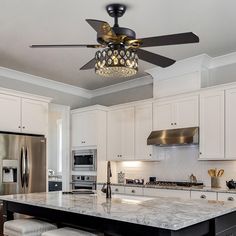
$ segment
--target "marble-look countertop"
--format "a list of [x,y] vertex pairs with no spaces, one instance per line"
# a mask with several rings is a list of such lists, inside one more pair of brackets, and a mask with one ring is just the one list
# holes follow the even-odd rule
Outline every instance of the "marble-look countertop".
[[63,195],[62,192],[51,192],[49,193],[15,194],[17,195],[0,196],[1,200],[26,204],[75,213],[120,221],[161,228],[172,230],[177,230],[232,212],[236,211],[236,203],[232,202],[206,201],[198,200],[188,200],[179,198],[161,197],[150,198],[133,196],[117,195],[112,198],[107,200],[102,193],[86,195]]
[[[219,188],[205,187],[207,186],[201,187],[191,187],[173,186],[164,186],[150,185],[146,185],[128,184],[123,184],[113,183],[110,185],[115,186],[133,187],[143,188],[147,188],[162,189],[180,190],[197,191],[208,192],[212,192],[227,193],[236,194],[236,189],[228,189],[227,187],[223,188]],[[96,183],[99,185],[103,185],[103,183]]]

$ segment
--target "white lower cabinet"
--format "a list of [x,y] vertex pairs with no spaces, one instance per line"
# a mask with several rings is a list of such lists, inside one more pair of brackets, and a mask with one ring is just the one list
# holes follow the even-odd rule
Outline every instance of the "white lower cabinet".
[[125,187],[125,193],[131,195],[143,195],[143,188],[141,187]]
[[116,194],[120,193],[118,194],[124,194],[125,192],[125,187],[123,186],[111,186],[111,189],[112,193],[118,193]]
[[236,201],[236,194],[234,193],[218,193],[218,200],[221,201]]
[[212,192],[196,191],[191,191],[191,199],[195,199],[210,200],[217,200],[217,194],[216,192]]
[[175,197],[189,199],[190,197],[190,191],[180,190],[164,189],[145,188],[144,189],[144,195],[146,196],[163,197]]

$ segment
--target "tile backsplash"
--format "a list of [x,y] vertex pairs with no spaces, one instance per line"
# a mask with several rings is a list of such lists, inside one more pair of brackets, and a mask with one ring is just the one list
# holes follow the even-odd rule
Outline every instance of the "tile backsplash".
[[192,173],[196,176],[198,181],[203,181],[206,186],[210,186],[210,178],[207,171],[212,168],[222,169],[226,170],[224,174],[221,178],[221,187],[225,187],[225,180],[236,179],[236,161],[199,161],[198,158],[199,150],[197,146],[180,146],[178,147],[154,147],[155,155],[157,155],[161,158],[161,162],[117,162],[116,167],[116,171],[117,173],[121,171],[125,173],[125,178],[144,178],[146,183],[150,176],[155,176],[158,180],[181,181],[188,181],[189,177]]

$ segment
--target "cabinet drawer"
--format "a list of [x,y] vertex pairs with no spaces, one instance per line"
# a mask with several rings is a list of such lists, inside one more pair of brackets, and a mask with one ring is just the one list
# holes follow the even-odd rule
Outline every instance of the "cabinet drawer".
[[232,193],[218,193],[218,200],[221,201],[236,201],[236,194]]
[[135,195],[143,195],[143,188],[141,187],[125,187],[125,192],[126,194]]
[[217,200],[217,193],[213,192],[207,192],[195,191],[191,191],[191,197],[192,199],[196,199],[211,200]]
[[144,191],[144,195],[147,196],[165,197],[176,197],[188,199],[190,198],[190,191],[180,190],[161,189],[157,189],[145,188]]
[[53,181],[49,181],[49,191],[62,191],[62,182]]
[[111,189],[112,193],[124,193],[125,192],[124,187],[125,186],[111,186]]

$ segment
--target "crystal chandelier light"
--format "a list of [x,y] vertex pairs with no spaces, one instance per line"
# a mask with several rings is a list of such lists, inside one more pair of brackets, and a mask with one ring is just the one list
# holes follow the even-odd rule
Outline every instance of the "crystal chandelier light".
[[95,66],[95,72],[99,75],[106,77],[126,77],[131,76],[136,74],[138,70],[138,57],[135,51],[131,49],[121,48],[106,48],[106,49],[99,51],[96,52],[95,57],[96,61]]

